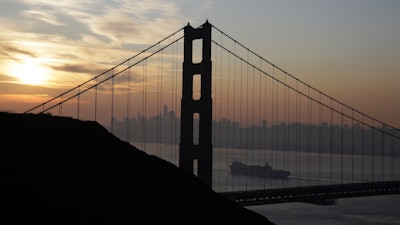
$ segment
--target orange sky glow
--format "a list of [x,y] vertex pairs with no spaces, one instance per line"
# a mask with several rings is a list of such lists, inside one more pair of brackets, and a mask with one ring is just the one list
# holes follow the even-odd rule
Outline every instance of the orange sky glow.
[[[372,117],[396,127],[400,127],[400,62],[400,14],[400,2],[394,1],[380,2],[366,1],[336,1],[328,3],[309,1],[263,1],[248,5],[243,1],[134,1],[78,1],[6,0],[0,3],[0,111],[23,112],[52,98],[107,70],[181,28],[189,22],[195,27],[201,25],[207,19],[214,25],[253,51],[311,86]],[[132,99],[131,114],[136,115],[146,100],[149,116],[161,113],[157,107],[166,104],[179,114],[180,97],[182,56],[183,46],[181,41],[167,49],[159,56],[138,65],[116,80],[115,92],[120,94],[115,104],[123,104]],[[233,100],[238,101],[239,97],[233,94],[234,89],[244,98],[243,103],[247,101],[246,94],[254,98],[255,105],[260,102],[258,95],[270,94],[257,85],[253,93],[248,85],[239,93],[240,78],[232,73],[240,64],[233,65],[233,57],[221,59],[222,50],[214,46],[213,53],[214,73],[230,74],[230,78],[215,78],[214,85],[227,84],[222,91],[213,86],[214,100],[229,99],[226,103],[213,107],[223,112],[215,112],[214,117],[239,117],[240,110],[233,108]],[[82,96],[82,109],[95,107],[90,103],[96,97],[99,103],[96,107],[109,107],[111,99],[101,94],[110,91],[112,79],[97,89],[99,97],[93,90]],[[258,108],[248,120],[260,120],[266,108]],[[214,41],[228,43],[224,36],[215,31]],[[293,103],[296,96],[288,91],[287,99]],[[77,109],[70,109],[70,114],[77,114]],[[52,112],[60,112],[61,108],[55,107]],[[128,112],[115,112],[122,117]],[[146,97],[142,90],[146,83]],[[94,112],[86,112],[88,119]],[[74,99],[69,105],[74,105],[78,100]],[[265,82],[260,78],[256,83]],[[156,93],[160,88],[164,93]],[[110,109],[103,109],[109,114]],[[66,96],[56,101],[62,101]],[[64,107],[64,113],[69,111]],[[286,93],[280,92],[281,97]]]

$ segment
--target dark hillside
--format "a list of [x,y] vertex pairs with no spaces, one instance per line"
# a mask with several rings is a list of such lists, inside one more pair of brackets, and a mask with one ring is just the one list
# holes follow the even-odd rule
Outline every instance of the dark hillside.
[[47,115],[0,113],[0,128],[1,132],[0,163],[1,179],[0,198],[1,209],[0,219],[2,224],[40,224],[174,224],[214,224],[245,225],[272,224],[268,219],[256,213],[234,204],[203,184],[193,175],[184,173],[174,165],[157,157],[148,155],[129,144],[117,138],[96,122]]

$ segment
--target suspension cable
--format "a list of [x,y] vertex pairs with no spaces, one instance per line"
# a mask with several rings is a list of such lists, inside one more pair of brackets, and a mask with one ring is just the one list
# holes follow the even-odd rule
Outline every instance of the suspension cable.
[[231,40],[236,43],[240,46],[253,54],[274,67],[281,71],[285,73],[292,78],[296,80],[302,84],[306,86],[308,86],[313,90],[317,92],[319,92],[323,95],[344,106],[347,108],[354,110],[356,112],[361,114],[370,119],[374,120],[379,123],[389,127],[399,132],[400,132],[400,128],[397,128],[390,125],[374,118],[365,114],[358,110],[344,103],[337,99],[333,98],[325,93],[309,85],[281,68],[277,66],[268,60],[267,60],[258,54],[248,48],[229,35],[224,32],[220,29],[213,25],[211,25],[212,27],[223,34]]
[[[327,103],[320,102],[316,99],[299,90],[291,86],[286,84],[282,81],[270,74],[264,71],[257,67],[253,64],[247,61],[238,55],[234,53],[230,50],[216,42],[212,40],[212,42],[219,46],[242,61],[244,63],[250,66],[254,66],[254,67],[265,75],[268,76],[277,82],[283,85],[292,90],[297,91],[303,96],[319,104],[321,104],[325,107],[335,112],[350,119],[352,119],[350,115],[344,114],[342,115],[342,113],[339,109],[333,108],[332,103],[331,105],[325,104]],[[317,91],[323,95],[327,97],[333,102],[333,101],[338,103],[348,108],[360,113],[361,115],[388,127],[395,130],[400,132],[400,129],[396,128],[372,118],[365,114],[360,112],[357,110],[353,108],[349,107],[344,104],[325,94],[315,89],[309,85],[304,83],[300,80],[296,78],[293,78],[297,80],[296,81],[301,83],[313,90]],[[369,124],[363,124],[368,127],[376,129],[388,135],[393,135],[393,134]],[[352,118],[356,121],[360,123],[364,123],[359,119],[355,118]],[[400,135],[395,135],[396,138],[400,139]],[[274,68],[278,68],[273,65],[271,64]]]
[[[89,82],[93,81],[99,77],[104,75],[112,71],[118,67],[146,52],[153,48],[159,44],[170,38],[184,29],[184,26],[176,31],[162,39],[156,43],[148,47],[140,52],[129,58],[109,69],[86,81],[77,86],[74,87],[38,105],[24,112],[24,114],[28,113],[38,108],[47,104],[48,103],[53,101],[63,95],[65,95],[82,86],[89,83]],[[46,110],[42,110],[42,112],[44,112],[54,107],[51,107]],[[157,51],[152,54],[149,57],[153,55],[159,51]],[[178,40],[183,38],[183,36],[181,36]],[[172,44],[170,44],[164,47],[165,48]],[[98,86],[94,85],[90,88]],[[140,60],[138,63],[143,61],[144,60]],[[129,68],[133,66],[132,64]],[[174,42],[171,43],[175,43],[175,40]],[[119,73],[115,74],[118,75]],[[75,97],[76,95],[72,96]],[[71,98],[67,99],[70,100]],[[61,102],[64,103],[65,101]],[[123,70],[124,71],[127,69]],[[58,105],[61,103],[57,104]]]
[[[165,49],[173,44],[179,40],[183,38],[183,36],[181,36],[181,37],[174,41],[166,45],[160,49],[154,52],[153,52],[146,56],[143,56],[143,58],[129,66],[123,69],[109,77],[108,77],[101,81],[97,83],[90,86],[84,90],[83,91],[79,91],[79,93],[69,97],[52,106],[45,108],[44,107],[45,104],[51,101],[52,100],[47,101],[39,105],[43,107],[42,112],[45,112],[55,107],[68,101],[77,96],[82,94],[107,81],[133,67],[145,61],[154,55]],[[79,86],[72,89],[70,91],[64,92],[64,94],[81,86],[84,84],[79,85]],[[24,113],[27,113],[37,108],[38,107],[36,107],[29,110]],[[59,97],[60,95],[54,98],[53,99],[53,100]],[[111,71],[111,68],[110,70],[107,71]],[[87,83],[89,82],[84,82]]]

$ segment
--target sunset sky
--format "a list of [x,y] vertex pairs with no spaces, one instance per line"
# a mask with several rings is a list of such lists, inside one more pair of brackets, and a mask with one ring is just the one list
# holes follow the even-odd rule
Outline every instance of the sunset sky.
[[52,96],[59,93],[60,88],[71,87],[107,69],[182,27],[189,23],[196,27],[203,24],[206,20],[276,65],[322,91],[363,112],[389,124],[400,128],[400,1],[394,0],[373,1],[369,0],[343,0],[327,1],[323,0],[243,1],[230,0],[182,1],[85,0],[0,0],[0,111],[23,112],[31,102],[41,103],[43,94]]

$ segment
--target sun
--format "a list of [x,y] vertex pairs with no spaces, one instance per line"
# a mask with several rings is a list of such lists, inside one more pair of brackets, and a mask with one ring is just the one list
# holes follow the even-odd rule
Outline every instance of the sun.
[[17,63],[12,65],[10,71],[11,69],[10,74],[19,79],[22,83],[32,85],[39,85],[44,83],[47,79],[47,73],[46,69],[42,64],[39,59],[34,59],[30,58],[32,59],[26,59]]

